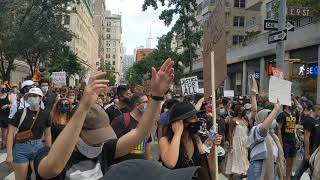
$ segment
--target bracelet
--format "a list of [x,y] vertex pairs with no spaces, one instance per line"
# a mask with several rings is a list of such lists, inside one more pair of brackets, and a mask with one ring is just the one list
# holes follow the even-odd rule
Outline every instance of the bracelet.
[[151,95],[151,98],[156,101],[163,101],[164,99],[164,97],[159,96],[155,96]]

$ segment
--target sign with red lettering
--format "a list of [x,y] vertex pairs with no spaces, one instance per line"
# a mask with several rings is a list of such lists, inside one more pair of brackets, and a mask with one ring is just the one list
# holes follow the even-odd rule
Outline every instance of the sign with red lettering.
[[316,13],[315,9],[314,9],[310,7],[288,7],[288,13],[287,11],[288,16],[297,16],[308,17],[312,17],[316,15]]

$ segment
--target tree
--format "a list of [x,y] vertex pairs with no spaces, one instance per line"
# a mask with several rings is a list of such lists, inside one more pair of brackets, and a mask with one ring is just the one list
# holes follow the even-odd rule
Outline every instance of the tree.
[[175,1],[170,0],[145,0],[142,8],[144,12],[151,5],[155,10],[158,9],[158,1],[160,2],[162,6],[167,6],[167,9],[162,11],[161,15],[159,17],[160,20],[163,20],[165,25],[167,26],[171,25],[175,15],[179,16],[177,20],[171,30],[167,35],[171,42],[174,33],[176,34],[176,38],[182,41],[182,45],[185,49],[184,53],[187,58],[182,61],[185,65],[190,67],[190,76],[192,75],[193,61],[197,56],[196,52],[197,48],[200,44],[202,33],[201,29],[196,19],[197,4],[196,0],[173,0]]
[[17,56],[17,50],[14,43],[16,25],[15,20],[15,15],[14,17],[15,12],[19,7],[19,2],[16,0],[3,0],[1,1],[0,2],[0,72],[3,80],[9,82],[10,80],[10,75],[12,70],[14,70],[14,61]]
[[72,40],[72,34],[62,23],[62,18],[66,11],[66,4],[74,2],[71,0],[57,0],[53,1],[41,0],[25,0],[20,6],[19,11],[17,11],[15,15],[16,15],[18,27],[16,33],[15,44],[19,51],[19,55],[28,63],[32,75],[38,71],[41,63],[48,64],[50,63],[49,60],[52,59],[53,55],[60,52],[62,47],[64,47],[66,43]]
[[174,65],[175,71],[175,79],[177,83],[183,75],[183,69],[177,63],[183,59],[183,55],[179,54],[175,52],[169,51],[155,50],[154,52],[145,57],[140,61],[136,63],[130,68],[129,68],[126,79],[130,85],[143,85],[143,80],[144,82],[143,76],[151,73],[151,68],[154,67],[158,69],[159,69],[165,60],[170,57],[171,58],[176,62],[175,67]]
[[115,86],[116,80],[115,72],[115,68],[108,62],[109,63],[102,64],[99,68],[99,70],[103,71],[107,73],[106,78],[108,81],[109,79],[109,85],[111,86]]
[[85,68],[81,63],[77,55],[71,50],[69,46],[64,46],[57,52],[52,56],[52,61],[49,62],[49,71],[50,73],[55,72],[65,71],[67,76],[67,79],[69,79],[71,75],[75,75],[77,74],[79,75]]

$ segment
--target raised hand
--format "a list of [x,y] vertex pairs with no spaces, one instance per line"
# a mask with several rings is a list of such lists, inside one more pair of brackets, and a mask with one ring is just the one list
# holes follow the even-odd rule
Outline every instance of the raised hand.
[[276,101],[278,102],[274,104],[274,109],[278,111],[279,113],[282,109],[282,105],[281,105],[279,100]]
[[172,123],[172,129],[175,135],[176,134],[180,134],[181,135],[183,131],[184,128],[183,121],[181,120],[177,121]]
[[96,103],[98,96],[101,91],[103,91],[108,88],[108,80],[100,80],[103,79],[107,73],[99,71],[94,74],[94,75],[90,77],[88,84],[85,88],[83,94],[82,98],[80,103],[84,104],[85,106],[89,108],[92,105]]
[[152,68],[151,90],[152,95],[157,96],[164,96],[167,91],[170,87],[174,78],[174,68],[173,70],[174,60],[173,62],[170,58],[168,59],[167,59],[161,67],[159,71],[157,72],[155,68]]

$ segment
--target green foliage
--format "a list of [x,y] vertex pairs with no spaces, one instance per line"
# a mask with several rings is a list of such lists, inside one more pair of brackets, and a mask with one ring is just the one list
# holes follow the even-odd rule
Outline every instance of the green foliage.
[[[170,32],[167,34],[165,42],[171,42],[174,33],[177,39],[182,41],[182,46],[186,49],[184,53],[187,58],[182,61],[185,66],[189,66],[191,70],[193,66],[193,59],[197,58],[196,50],[200,43],[202,35],[202,31],[196,19],[197,4],[196,0],[145,0],[143,7],[144,12],[150,6],[157,10],[158,6],[157,2],[160,2],[162,6],[167,6],[167,9],[163,10],[160,16],[159,15],[159,19],[164,21],[164,24],[167,26],[171,25],[175,16],[179,16],[177,20],[173,26]],[[161,43],[159,48],[167,48],[166,44]],[[193,73],[190,71],[190,75]]]
[[151,74],[151,68],[154,67],[157,69],[159,69],[165,60],[170,57],[172,59],[176,62],[175,67],[175,80],[178,82],[183,75],[183,69],[177,63],[183,59],[183,55],[178,54],[174,52],[170,51],[155,50],[154,52],[144,58],[140,61],[134,64],[128,71],[127,78],[126,78],[129,84],[132,85],[143,85],[143,80],[144,82],[143,76],[146,75]]
[[16,41],[15,43],[20,53],[20,55],[29,65],[31,73],[38,71],[40,63],[44,63],[49,64],[49,59],[51,59],[54,54],[60,51],[62,47],[64,47],[65,43],[72,40],[72,35],[66,27],[62,23],[61,18],[64,13],[65,15],[65,4],[69,2],[73,2],[73,0],[60,0],[54,1],[32,0],[24,0],[24,4],[22,2],[16,14],[16,22],[19,26],[16,32]]
[[65,47],[65,43],[72,40],[72,35],[67,28],[62,25],[61,18],[65,13],[66,5],[75,1],[73,0],[56,0],[52,1],[42,0],[1,0],[0,3],[0,73],[5,79],[9,80],[11,71],[14,69],[14,59],[26,60],[30,68],[31,74],[39,70],[40,63],[50,64],[50,59],[53,59],[54,54],[58,53]]
[[67,46],[64,47],[60,49],[61,50],[57,52],[53,55],[52,60],[51,62],[50,60],[49,71],[50,73],[55,72],[65,71],[66,72],[68,77],[71,75],[73,75],[81,73],[84,69],[84,67],[79,60],[76,54]]
[[108,62],[109,63],[101,64],[101,67],[100,65],[99,70],[103,71],[107,73],[106,79],[109,80],[109,86],[115,86],[116,81],[115,68]]

